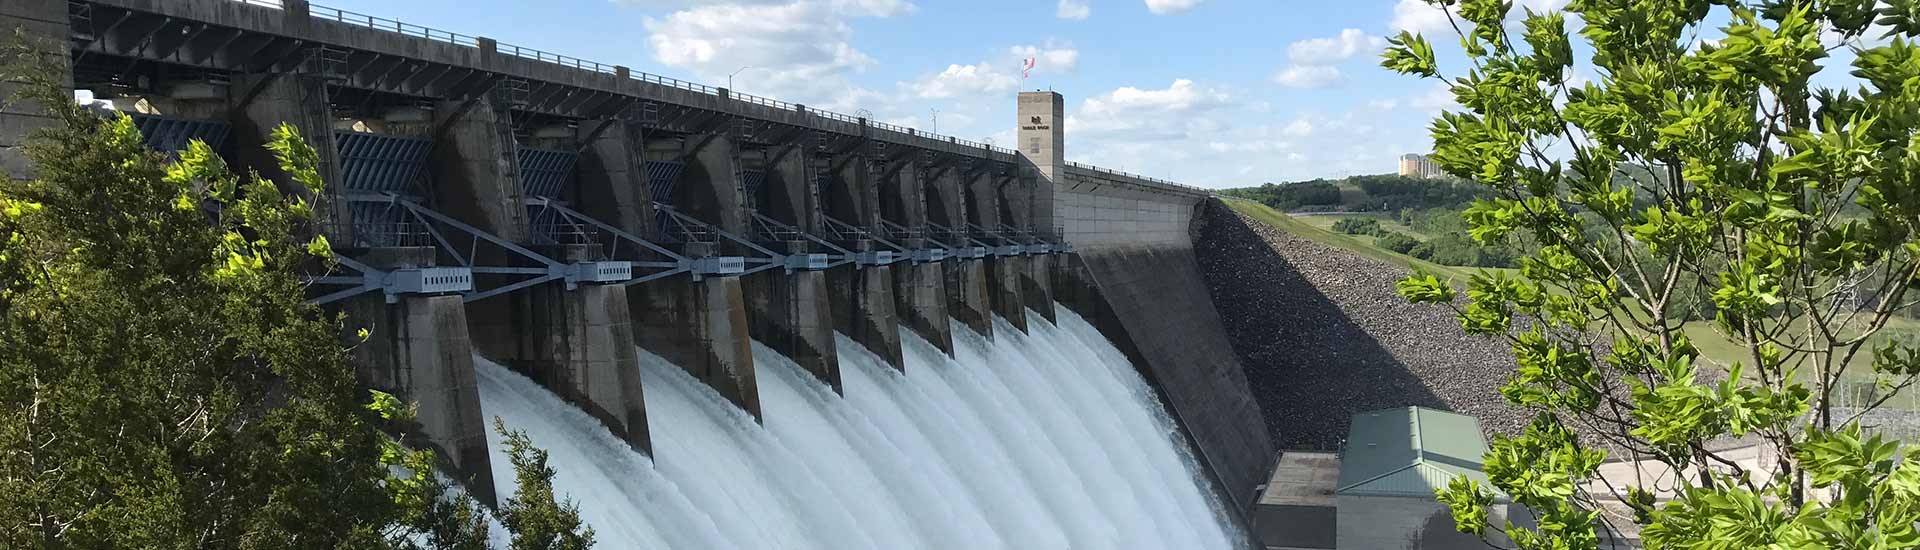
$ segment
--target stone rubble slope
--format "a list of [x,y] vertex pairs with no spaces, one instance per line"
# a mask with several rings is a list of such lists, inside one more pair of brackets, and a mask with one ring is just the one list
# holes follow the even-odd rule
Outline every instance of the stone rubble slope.
[[1350,417],[1358,412],[1413,405],[1449,410],[1478,417],[1488,432],[1517,433],[1529,420],[1524,412],[1508,405],[1498,392],[1513,367],[1512,353],[1503,342],[1466,335],[1450,309],[1409,304],[1397,295],[1393,286],[1410,270],[1302,238],[1253,220],[1213,200],[1204,207],[1196,252],[1211,295],[1244,368],[1276,446],[1282,449],[1336,449],[1345,437]]

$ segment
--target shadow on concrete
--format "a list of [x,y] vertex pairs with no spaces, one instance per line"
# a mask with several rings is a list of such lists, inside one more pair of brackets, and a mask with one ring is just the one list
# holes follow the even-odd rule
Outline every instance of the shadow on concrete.
[[1282,449],[1336,450],[1343,440],[1351,417],[1360,412],[1410,405],[1452,410],[1429,386],[1341,308],[1336,300],[1350,297],[1330,297],[1302,274],[1302,267],[1280,253],[1245,220],[1217,202],[1207,206],[1201,240],[1196,250],[1215,308],[1219,311],[1227,336],[1246,371],[1246,377],[1263,412],[1275,446]]

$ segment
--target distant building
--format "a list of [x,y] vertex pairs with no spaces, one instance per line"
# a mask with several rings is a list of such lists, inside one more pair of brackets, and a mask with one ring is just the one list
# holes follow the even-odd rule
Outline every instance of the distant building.
[[[1434,491],[1458,476],[1465,475],[1491,490],[1480,464],[1487,447],[1476,418],[1418,406],[1359,413],[1353,417],[1344,449],[1339,453],[1289,451],[1282,454],[1267,485],[1263,488],[1253,514],[1252,527],[1266,550],[1475,550],[1487,547],[1477,537],[1458,533],[1447,507],[1437,502]],[[1498,525],[1508,517],[1508,499],[1497,494],[1489,518]],[[1496,536],[1495,543],[1511,542]]]
[[1399,157],[1399,176],[1432,179],[1443,179],[1448,177],[1438,164],[1425,155],[1415,154],[1409,154]]

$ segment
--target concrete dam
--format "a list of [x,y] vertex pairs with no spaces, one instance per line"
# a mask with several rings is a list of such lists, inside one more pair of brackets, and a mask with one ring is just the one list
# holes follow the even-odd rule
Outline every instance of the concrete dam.
[[[1049,91],[1019,94],[1017,151],[428,27],[291,0],[10,0],[0,5],[0,26],[42,38],[73,83],[133,117],[154,149],[169,153],[201,139],[235,165],[284,181],[260,146],[276,126],[289,123],[319,149],[327,191],[314,199],[340,267],[314,276],[312,300],[373,335],[354,352],[361,383],[409,399],[419,410],[410,441],[434,448],[466,490],[488,503],[511,494],[511,469],[489,424],[497,416],[554,452],[561,485],[613,547],[732,548],[970,548],[1245,547],[1249,502],[1275,459],[1273,441],[1195,258],[1196,218],[1211,199],[1205,190],[1066,161],[1065,98]],[[16,147],[44,119],[29,105],[0,110],[0,171],[32,177]]]

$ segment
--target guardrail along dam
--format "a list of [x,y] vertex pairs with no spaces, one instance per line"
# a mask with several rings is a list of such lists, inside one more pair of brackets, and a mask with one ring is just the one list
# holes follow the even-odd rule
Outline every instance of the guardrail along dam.
[[[1246,512],[1276,453],[1195,260],[1193,219],[1211,197],[1198,188],[1067,162],[1063,97],[1050,91],[1019,94],[1017,151],[296,0],[4,0],[0,25],[63,45],[72,84],[133,117],[151,147],[167,153],[202,139],[234,165],[284,181],[261,145],[274,127],[291,123],[319,149],[326,192],[316,200],[340,267],[313,277],[311,299],[373,335],[354,351],[360,383],[404,397],[419,409],[409,440],[433,447],[465,490],[489,504],[513,492],[514,473],[490,421],[497,416],[552,453],[560,496],[575,499],[605,548],[757,549],[1048,548],[1247,548]],[[24,105],[0,113],[0,167],[13,177],[32,176],[16,146],[46,119]]]

